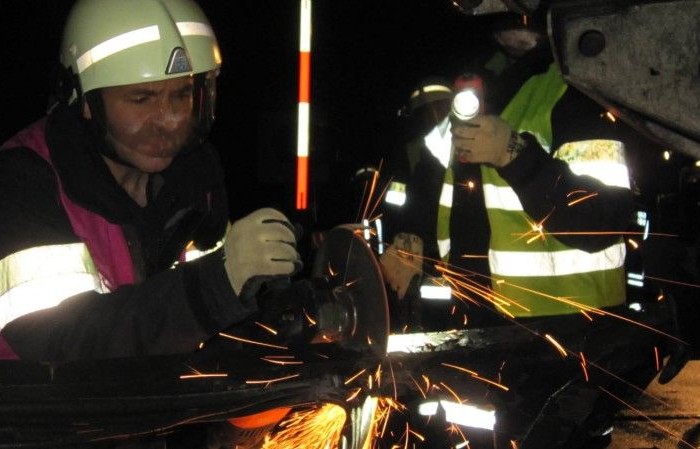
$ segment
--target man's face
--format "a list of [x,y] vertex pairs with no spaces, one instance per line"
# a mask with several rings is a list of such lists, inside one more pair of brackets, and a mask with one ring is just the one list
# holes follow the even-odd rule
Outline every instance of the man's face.
[[107,138],[114,148],[119,157],[145,173],[157,173],[167,168],[191,137],[194,125],[193,110],[193,77],[188,76],[166,80],[106,88],[102,89],[107,132]]

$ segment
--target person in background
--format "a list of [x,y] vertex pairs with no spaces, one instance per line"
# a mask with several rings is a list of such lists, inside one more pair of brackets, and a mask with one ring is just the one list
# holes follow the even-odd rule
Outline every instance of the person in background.
[[[448,118],[452,100],[454,95],[451,83],[440,77],[429,77],[421,81],[410,93],[407,104],[399,113],[401,120],[404,140],[400,143],[387,161],[387,167],[382,172],[383,179],[387,179],[388,185],[382,206],[382,220],[385,231],[384,236],[391,243],[388,247],[388,252],[380,256],[384,264],[400,264],[404,267],[412,266],[412,269],[394,271],[404,276],[401,280],[395,279],[389,291],[390,307],[393,326],[398,329],[408,327],[415,329],[423,329],[423,309],[420,298],[417,294],[418,281],[424,265],[422,260],[411,258],[410,253],[422,252],[422,243],[412,234],[407,233],[404,213],[405,207],[407,183],[415,176],[416,167],[424,164],[424,159],[429,159],[449,157],[451,143],[450,124]],[[399,257],[399,249],[405,252],[401,254],[407,257]],[[421,245],[420,249],[413,246]]]
[[207,136],[214,119],[217,77],[222,60],[213,29],[199,6],[193,0],[79,0],[73,7],[65,25],[60,57],[61,71],[50,113],[3,144],[0,153],[0,278],[0,356],[5,359],[42,360],[90,359],[190,352],[219,331],[243,321],[258,309],[255,294],[265,280],[294,275],[300,264],[293,227],[281,212],[267,207],[229,224],[223,169]]
[[[502,107],[497,83],[485,83],[490,96],[483,100],[491,109],[469,120],[451,120],[452,150],[447,160],[426,157],[415,167],[415,174],[407,184],[404,210],[405,240],[412,242],[411,248],[400,246],[380,259],[387,286],[400,293],[410,289],[410,280],[422,273],[413,260],[430,260],[442,275],[441,284],[452,287],[452,302],[466,304],[466,327],[491,327],[494,339],[514,322],[538,336],[553,335],[567,348],[578,348],[601,360],[609,342],[604,337],[622,326],[609,316],[592,322],[585,316],[593,311],[622,314],[626,305],[625,245],[621,237],[632,220],[633,202],[625,161],[627,129],[606,118],[606,110],[566,83],[555,63],[542,64],[540,56],[546,41],[543,30],[511,20],[514,26],[496,28],[495,37],[507,54],[526,59],[537,52],[526,79],[502,81],[518,86]],[[589,384],[580,379],[579,367],[547,359],[548,343],[541,340],[510,340],[501,363],[478,372],[500,379],[511,391],[495,393],[497,447],[510,447],[516,441],[520,448],[592,447],[609,442],[612,417],[618,406],[600,395],[599,385],[612,386],[612,376]],[[647,346],[629,344],[619,376],[635,372],[641,384],[652,379],[654,370],[641,356]]]

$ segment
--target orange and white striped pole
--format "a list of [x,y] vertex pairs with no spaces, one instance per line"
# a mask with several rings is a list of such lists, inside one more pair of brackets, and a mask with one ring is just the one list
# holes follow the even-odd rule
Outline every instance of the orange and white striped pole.
[[311,38],[311,0],[300,0],[300,35],[299,58],[299,88],[298,111],[297,158],[296,193],[296,210],[307,210],[308,204],[309,166],[308,168],[309,145],[310,113],[310,88]]

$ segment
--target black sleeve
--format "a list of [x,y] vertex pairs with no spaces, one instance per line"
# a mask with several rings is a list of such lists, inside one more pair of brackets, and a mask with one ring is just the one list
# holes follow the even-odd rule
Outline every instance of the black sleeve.
[[[574,175],[566,163],[552,158],[543,150],[531,135],[524,134],[527,144],[526,148],[512,163],[498,170],[500,175],[509,183],[518,196],[526,212],[535,220],[542,223],[546,232],[555,234],[557,239],[570,246],[590,252],[598,251],[614,243],[627,228],[632,217],[633,209],[633,198],[630,189],[607,186],[593,177]],[[589,199],[572,204],[572,198],[578,198],[589,195]]]
[[396,221],[400,223],[397,232],[406,232],[418,235],[423,239],[425,255],[430,258],[439,259],[438,249],[436,242],[436,226],[439,201],[445,174],[445,169],[435,157],[430,153],[428,149],[424,148],[413,173],[408,180],[406,190],[406,202],[402,208],[399,217]]
[[222,261],[222,255],[219,251],[194,261],[182,264],[175,269],[160,272],[141,284],[124,286],[109,294],[87,292],[68,299],[57,306],[22,316],[8,324],[2,331],[3,336],[22,360],[53,360],[92,359],[160,354],[185,353],[196,349],[198,344],[233,324],[241,321],[257,310],[254,304],[244,304],[238,299],[229,285]]
[[32,151],[22,148],[15,148],[0,151],[0,221],[0,260],[18,251],[32,247],[51,244],[77,242],[78,238],[74,234],[68,218],[61,205],[57,189],[55,176],[50,166],[38,155]]

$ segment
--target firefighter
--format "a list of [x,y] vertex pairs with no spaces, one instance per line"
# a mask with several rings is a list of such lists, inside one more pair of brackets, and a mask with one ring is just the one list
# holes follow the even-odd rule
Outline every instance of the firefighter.
[[201,9],[191,0],[80,0],[73,6],[65,25],[60,57],[61,71],[50,113],[6,142],[0,152],[0,187],[2,191],[0,227],[0,348],[3,359],[48,360],[118,357],[189,352],[217,332],[247,318],[257,309],[255,291],[265,279],[291,276],[300,266],[293,229],[285,216],[275,209],[262,209],[229,224],[222,166],[207,136],[214,118],[215,82],[222,60],[212,27]]
[[[409,261],[418,258],[443,262],[454,289],[460,289],[461,302],[453,294],[453,304],[469,302],[467,325],[473,327],[508,325],[514,320],[541,335],[565,333],[564,342],[578,348],[601,328],[591,324],[580,312],[600,309],[621,313],[625,306],[625,246],[620,236],[632,219],[633,203],[625,161],[625,134],[618,124],[606,120],[604,109],[565,83],[557,66],[551,62],[524,82],[497,116],[492,110],[468,121],[452,121],[452,152],[448,161],[425,158],[406,188],[404,240],[413,243],[385,253],[380,259],[387,284],[397,292],[405,292],[419,266]],[[521,442],[519,447],[573,447],[588,438],[608,437],[612,408],[600,406],[599,392],[584,388],[563,388],[577,374],[563,369],[552,374],[538,364],[538,347],[529,343],[519,348],[530,355],[503,364],[505,368],[492,371],[513,389],[499,398],[497,433],[507,448],[512,440]],[[575,394],[581,394],[576,407],[563,407],[565,399],[576,403]],[[562,405],[550,397],[561,386]],[[537,51],[544,38],[526,46],[529,51]],[[639,353],[631,351],[627,355],[631,364]],[[551,407],[563,412],[552,417]],[[594,352],[603,348],[604,344],[589,348]],[[523,43],[517,39],[503,42]]]
[[[423,79],[410,93],[407,103],[400,111],[398,115],[401,121],[402,139],[388,159],[387,167],[381,172],[388,184],[382,207],[382,221],[386,239],[394,242],[392,252],[400,246],[412,253],[409,241],[403,242],[403,206],[406,199],[406,184],[413,175],[421,160],[425,158],[432,158],[449,151],[451,140],[448,117],[453,96],[451,84],[445,79],[436,76]],[[398,329],[408,325],[413,328],[421,328],[422,313],[419,301],[412,295],[406,296],[410,281],[422,271],[422,261],[415,259],[410,261],[417,267],[412,271],[401,271],[408,279],[401,283],[404,287],[394,293],[389,291],[390,310],[392,314],[391,324]],[[399,261],[406,264],[408,259]]]

